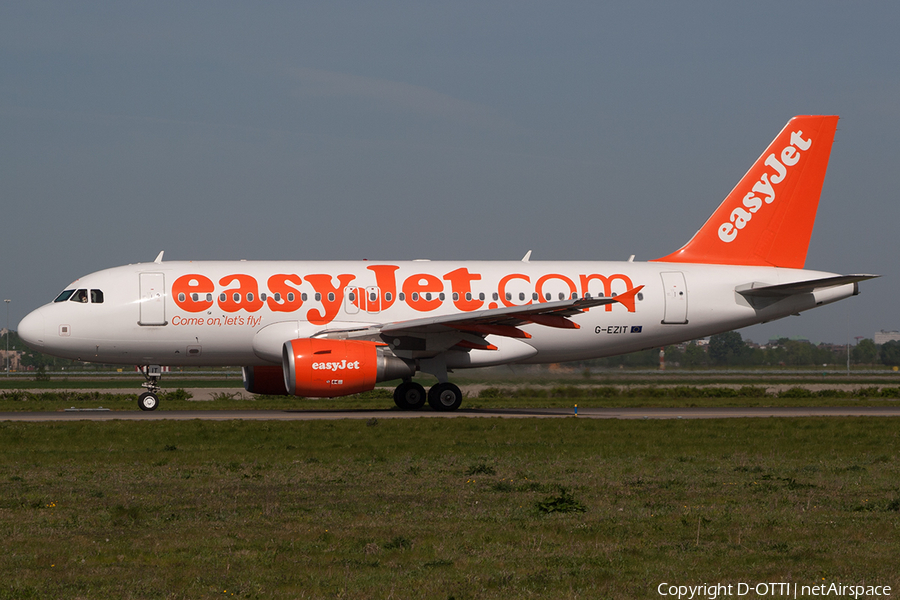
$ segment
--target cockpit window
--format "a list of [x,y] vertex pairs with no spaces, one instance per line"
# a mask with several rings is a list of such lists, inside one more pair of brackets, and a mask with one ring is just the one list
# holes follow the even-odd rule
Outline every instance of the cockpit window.
[[86,289],[77,289],[70,299],[70,301],[75,302],[88,303],[88,294]]
[[91,303],[103,303],[104,297],[102,290],[95,289],[91,289],[90,292]]
[[54,302],[63,302],[68,300],[76,290],[65,290],[58,295]]

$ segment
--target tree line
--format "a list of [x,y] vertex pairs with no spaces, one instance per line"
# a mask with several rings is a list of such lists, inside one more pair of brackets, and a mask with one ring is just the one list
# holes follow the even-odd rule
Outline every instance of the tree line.
[[[765,347],[753,347],[744,340],[739,332],[732,331],[711,336],[708,344],[691,343],[684,345],[665,347],[664,357],[666,365],[692,368],[701,367],[798,366],[847,365],[847,347],[842,345],[816,344],[806,341],[781,338]],[[863,339],[850,349],[850,363],[856,365],[883,366],[900,366],[900,342],[892,341],[879,345],[870,339]],[[629,354],[583,362],[583,366],[614,367],[657,367],[660,363],[660,348],[654,348]]]

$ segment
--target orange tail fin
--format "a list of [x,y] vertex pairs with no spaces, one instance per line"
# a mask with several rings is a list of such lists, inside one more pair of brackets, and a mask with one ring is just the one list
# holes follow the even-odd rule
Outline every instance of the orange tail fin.
[[795,116],[788,123],[704,225],[684,247],[655,261],[672,262],[770,266],[800,268],[804,265],[837,123],[838,116]]

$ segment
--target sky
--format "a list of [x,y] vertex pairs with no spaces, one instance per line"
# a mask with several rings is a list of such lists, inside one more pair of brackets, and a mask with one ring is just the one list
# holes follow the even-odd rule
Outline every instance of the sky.
[[805,267],[839,273],[878,273],[884,277],[861,284],[861,296],[740,332],[757,343],[785,335],[836,343],[900,327],[898,245],[900,170],[900,2],[466,2],[0,2],[0,297],[7,299],[11,326],[83,274],[122,264],[152,261],[162,249],[166,260],[237,259],[520,259],[530,249],[534,260],[647,260],[666,255],[688,241],[792,115],[837,114],[841,116]]

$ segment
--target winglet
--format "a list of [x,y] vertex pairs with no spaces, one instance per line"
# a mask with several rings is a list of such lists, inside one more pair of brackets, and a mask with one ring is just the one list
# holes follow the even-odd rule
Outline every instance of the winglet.
[[624,293],[615,296],[614,300],[622,304],[630,312],[635,312],[635,299],[637,294],[642,290],[644,286],[640,285]]
[[699,263],[803,268],[838,120],[838,116],[795,116],[788,123],[704,225],[685,246],[670,255],[660,258],[655,262]]
[[161,251],[158,255],[154,261],[154,263],[159,264],[161,264],[163,259],[164,251]]

